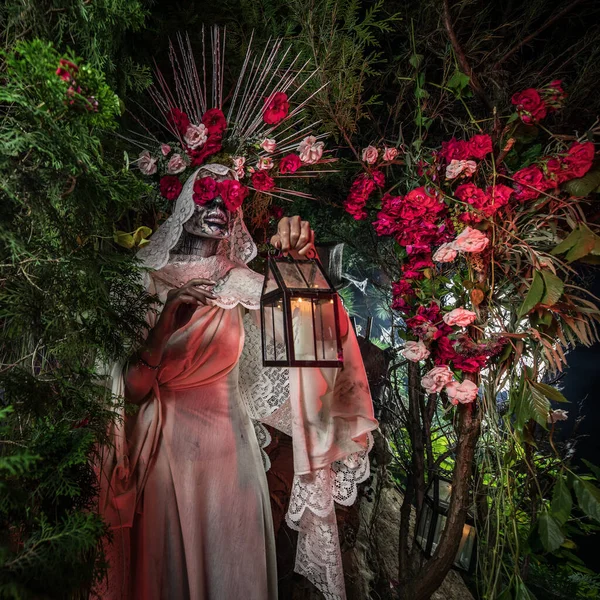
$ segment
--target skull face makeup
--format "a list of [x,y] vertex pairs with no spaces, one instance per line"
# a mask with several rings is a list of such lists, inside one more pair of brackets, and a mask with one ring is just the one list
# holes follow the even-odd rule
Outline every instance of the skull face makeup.
[[[191,217],[184,223],[183,228],[186,233],[199,237],[214,239],[224,239],[230,236],[230,226],[234,215],[227,209],[221,195],[203,205],[197,204]],[[229,173],[226,175],[218,175],[207,169],[200,169],[197,176],[198,178],[209,176],[219,182],[229,179],[233,179],[233,175]]]

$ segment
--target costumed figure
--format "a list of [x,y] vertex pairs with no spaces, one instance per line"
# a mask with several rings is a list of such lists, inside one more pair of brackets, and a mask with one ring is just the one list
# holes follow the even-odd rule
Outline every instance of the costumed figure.
[[[343,368],[265,368],[262,363],[260,330],[257,321],[263,277],[246,267],[258,252],[243,221],[242,204],[251,189],[285,196],[286,190],[275,185],[275,178],[323,161],[323,144],[314,137],[293,134],[294,120],[303,105],[291,110],[287,90],[298,85],[299,70],[279,62],[279,41],[252,64],[249,50],[226,119],[222,110],[222,34],[213,29],[213,105],[210,109],[189,49],[182,39],[180,60],[173,49],[174,94],[161,76],[154,97],[176,142],[156,145],[141,154],[137,164],[146,176],[159,175],[162,195],[176,197],[171,215],[137,254],[146,269],[146,288],[161,301],[149,315],[147,339],[125,365],[114,365],[111,377],[113,394],[140,406],[113,426],[111,446],[104,449],[101,470],[100,510],[112,528],[113,538],[106,551],[111,565],[102,598],[153,600],[276,600],[277,584],[274,536],[265,469],[269,461],[263,449],[271,442],[266,423],[293,437],[294,481],[286,522],[299,532],[296,567],[330,599],[345,598],[334,502],[349,505],[356,499],[356,485],[369,476],[370,431],[377,427],[358,345],[346,314],[342,313]],[[313,235],[307,223],[284,218],[271,242],[282,250],[303,255],[312,248]],[[287,131],[288,139],[273,140],[277,128]],[[298,154],[288,152],[300,143]]]

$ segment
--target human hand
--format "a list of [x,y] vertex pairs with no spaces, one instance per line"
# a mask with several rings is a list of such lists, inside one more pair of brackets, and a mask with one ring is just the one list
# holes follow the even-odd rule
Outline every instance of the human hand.
[[314,232],[307,221],[302,221],[298,215],[291,217],[284,217],[279,221],[277,233],[272,237],[270,241],[273,246],[282,251],[284,255],[291,254],[294,258],[308,256],[314,249]]
[[157,326],[162,335],[168,338],[176,331],[186,325],[191,319],[194,313],[199,306],[208,305],[208,300],[217,298],[211,290],[217,282],[207,279],[197,278],[190,281],[178,288],[171,289],[168,293],[166,301],[158,321]]

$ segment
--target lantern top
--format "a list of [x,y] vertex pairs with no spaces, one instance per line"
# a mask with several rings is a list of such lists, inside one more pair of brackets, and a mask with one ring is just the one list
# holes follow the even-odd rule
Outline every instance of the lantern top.
[[268,270],[263,294],[276,290],[294,293],[308,292],[319,293],[335,293],[335,289],[326,274],[318,259],[314,258],[298,259],[281,256],[276,257],[270,256],[268,263]]

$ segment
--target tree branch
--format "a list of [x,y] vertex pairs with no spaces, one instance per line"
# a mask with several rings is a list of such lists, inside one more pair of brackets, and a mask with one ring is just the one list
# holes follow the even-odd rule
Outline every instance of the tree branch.
[[493,106],[482,87],[476,74],[472,69],[465,53],[459,42],[453,27],[450,10],[449,0],[443,0],[443,20],[444,26],[459,63],[462,71],[469,77],[469,83],[474,92],[491,112],[493,110]]

